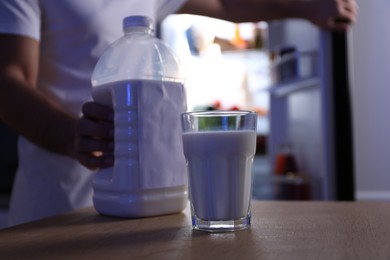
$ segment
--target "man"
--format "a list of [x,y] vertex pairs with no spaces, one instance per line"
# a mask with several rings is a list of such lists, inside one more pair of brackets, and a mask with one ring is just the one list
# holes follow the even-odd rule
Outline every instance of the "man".
[[[113,135],[112,112],[109,108],[100,106],[92,102],[85,103],[90,97],[90,75],[97,60],[107,46],[121,36],[121,22],[123,17],[133,14],[147,15],[159,21],[172,12],[198,14],[237,22],[254,21],[265,21],[292,17],[305,19],[325,29],[338,30],[345,30],[356,20],[357,8],[355,0],[187,0],[148,0],[144,1],[130,0],[61,0],[57,1],[45,0],[1,0],[0,5],[0,117],[4,123],[13,128],[21,135],[19,142],[19,167],[15,180],[9,213],[10,225],[17,224],[79,208],[92,205],[92,193],[91,182],[93,169],[112,166],[113,162]],[[84,115],[80,118],[81,109]]]

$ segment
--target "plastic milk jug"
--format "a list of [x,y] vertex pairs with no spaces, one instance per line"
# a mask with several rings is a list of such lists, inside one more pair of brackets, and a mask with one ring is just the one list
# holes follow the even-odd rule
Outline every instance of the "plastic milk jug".
[[92,75],[92,96],[95,102],[114,107],[114,125],[115,159],[113,168],[100,169],[96,174],[93,183],[94,194],[93,201],[95,209],[102,214],[121,217],[143,217],[175,213],[180,212],[187,206],[187,180],[185,160],[183,153],[181,134],[180,114],[186,110],[186,100],[184,86],[184,78],[177,59],[166,45],[153,35],[153,23],[150,18],[143,16],[128,16],[123,21],[124,35],[110,46],[99,59]]

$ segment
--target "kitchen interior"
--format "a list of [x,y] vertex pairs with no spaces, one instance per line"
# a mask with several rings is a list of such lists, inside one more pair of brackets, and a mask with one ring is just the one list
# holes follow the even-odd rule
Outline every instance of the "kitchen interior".
[[[334,92],[329,92],[334,87],[338,74],[333,69],[342,57],[335,55],[335,45],[329,32],[323,32],[305,21],[297,20],[237,24],[204,17],[185,15],[173,15],[164,20],[159,29],[159,34],[178,55],[187,74],[188,110],[241,109],[252,110],[258,113],[257,148],[253,169],[253,199],[261,200],[390,200],[390,178],[388,174],[387,154],[390,149],[390,139],[386,135],[390,130],[390,122],[386,120],[389,108],[388,98],[390,90],[387,86],[389,70],[390,53],[388,47],[390,43],[390,29],[386,24],[388,17],[384,1],[375,5],[368,2],[358,1],[360,6],[359,21],[346,36],[346,67],[348,81],[344,86],[349,92],[351,100],[338,101],[342,106],[335,107]],[[17,167],[17,134],[0,123],[0,228],[5,226],[5,219],[15,171]],[[350,129],[342,128],[343,134],[352,139],[348,150],[338,142],[339,125],[334,120],[343,110],[351,118],[343,118],[341,122],[351,121]],[[352,188],[346,196],[339,195],[344,181]],[[342,149],[347,150],[347,155],[338,153]],[[348,161],[342,160],[345,156],[352,159]],[[349,178],[340,180],[344,175]],[[348,173],[341,171],[348,168]]]

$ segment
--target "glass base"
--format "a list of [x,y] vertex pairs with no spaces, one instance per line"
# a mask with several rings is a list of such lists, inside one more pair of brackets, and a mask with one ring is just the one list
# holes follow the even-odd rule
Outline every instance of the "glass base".
[[204,220],[200,219],[195,216],[192,216],[192,225],[194,230],[197,230],[211,232],[228,232],[247,229],[250,228],[251,222],[251,216],[249,213],[248,216],[240,219],[235,220],[219,221],[214,221]]

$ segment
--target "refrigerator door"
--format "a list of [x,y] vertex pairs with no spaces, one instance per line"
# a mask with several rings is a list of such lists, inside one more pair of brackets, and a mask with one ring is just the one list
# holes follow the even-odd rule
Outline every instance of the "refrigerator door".
[[271,95],[270,102],[270,130],[269,147],[271,164],[275,164],[275,160],[280,145],[286,142],[292,144],[294,153],[298,163],[300,172],[309,175],[312,180],[313,188],[313,199],[336,200],[354,200],[354,194],[351,115],[350,107],[346,49],[346,38],[344,34],[338,34],[322,31],[304,21],[288,20],[283,22],[279,22],[275,25],[270,24],[269,29],[270,49],[280,49],[280,46],[294,46],[298,52],[298,68],[302,66],[300,60],[306,52],[316,53],[316,71],[308,75],[302,75],[300,68],[295,77],[275,83],[270,90]]

